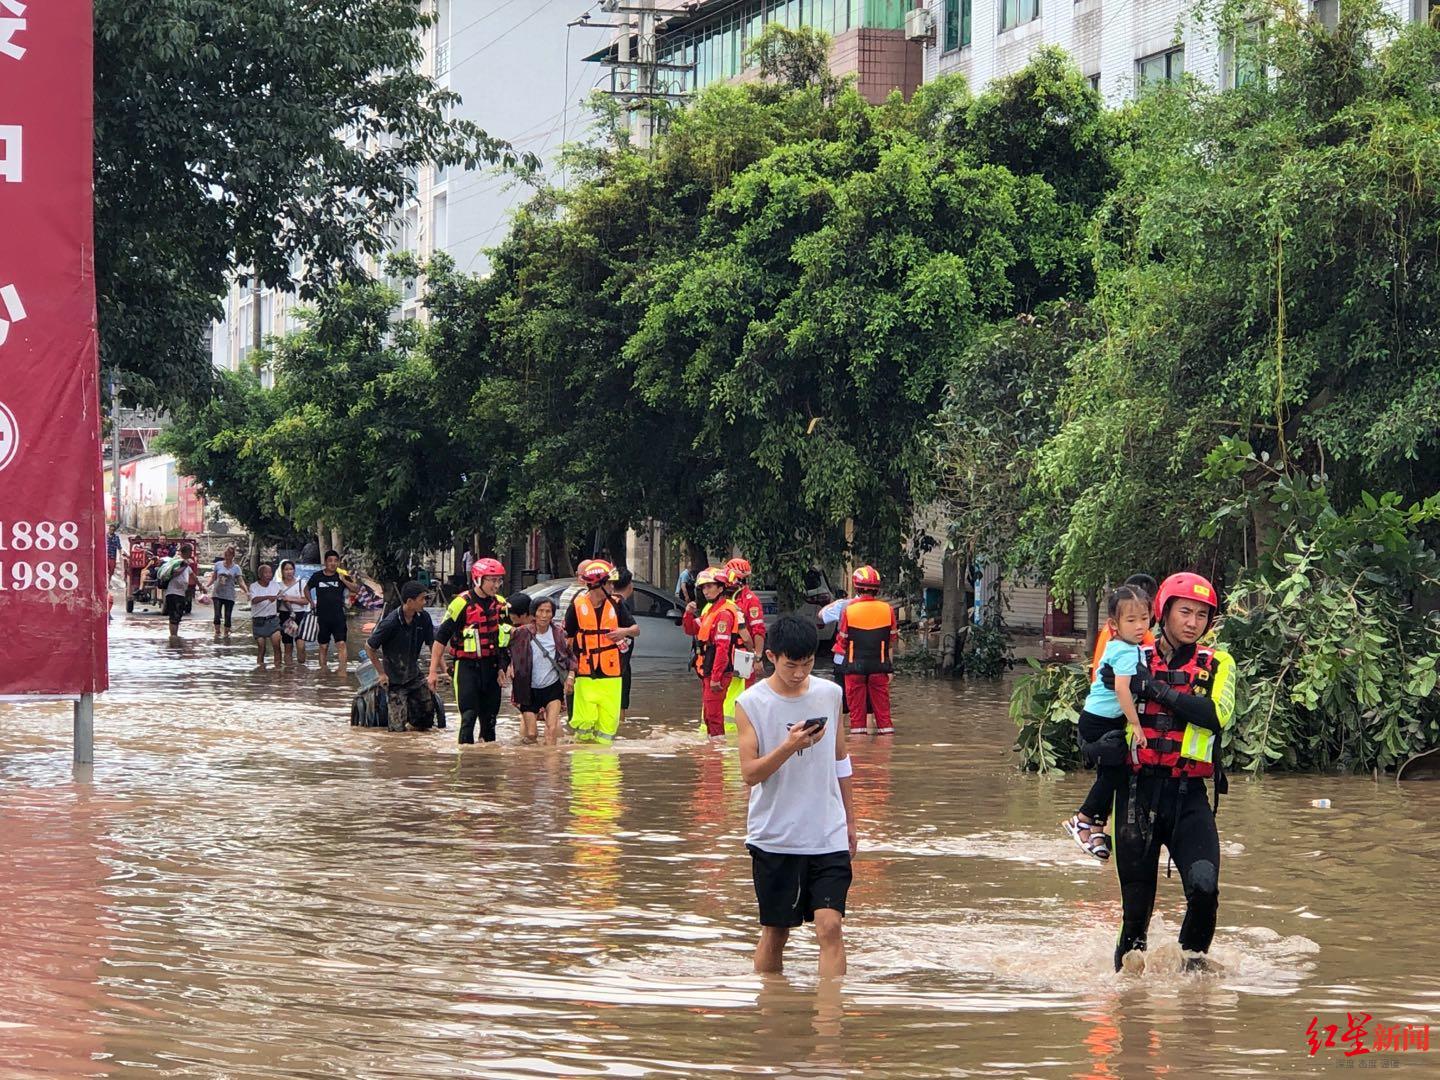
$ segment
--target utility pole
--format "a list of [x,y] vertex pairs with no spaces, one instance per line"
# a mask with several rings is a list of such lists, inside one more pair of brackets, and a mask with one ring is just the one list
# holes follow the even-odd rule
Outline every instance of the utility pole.
[[119,400],[121,385],[117,376],[112,375],[110,382],[112,435],[112,519],[117,525],[122,523],[121,498],[121,426]]
[[263,339],[263,324],[261,306],[261,283],[257,270],[252,276],[251,296],[252,300],[252,368],[258,380],[261,372],[261,366],[259,354]]
[[644,148],[650,147],[656,133],[655,106],[662,102],[684,102],[688,94],[671,92],[660,76],[661,72],[692,72],[693,65],[660,63],[658,44],[661,16],[670,12],[657,12],[654,0],[603,0],[602,10],[620,16],[615,60],[607,62],[613,66],[612,87],[608,92],[631,112],[640,114],[634,129],[635,145]]

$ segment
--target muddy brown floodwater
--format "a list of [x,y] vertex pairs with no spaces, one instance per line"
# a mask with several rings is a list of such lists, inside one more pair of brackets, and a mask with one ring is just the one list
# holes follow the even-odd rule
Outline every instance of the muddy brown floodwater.
[[[1440,786],[1317,776],[1237,780],[1221,808],[1222,882],[1217,977],[1178,974],[1172,938],[1182,908],[1178,877],[1162,882],[1150,972],[1123,980],[1109,970],[1120,905],[1113,870],[1085,858],[1056,825],[1082,797],[1085,777],[1044,780],[1014,770],[1004,686],[897,682],[897,737],[853,746],[862,845],[846,928],[852,965],[843,986],[818,986],[811,935],[798,933],[786,977],[762,980],[748,970],[756,923],[743,838],[746,800],[735,754],[698,744],[691,680],[681,674],[641,674],[624,740],[613,752],[516,746],[516,724],[502,720],[501,747],[456,749],[449,733],[397,736],[347,726],[348,686],[333,674],[256,672],[245,635],[219,646],[193,621],[175,646],[155,617],[118,618],[112,633],[114,688],[97,704],[94,776],[71,774],[68,706],[0,706],[0,1076],[218,1077],[957,1076],[1055,1077],[1328,1076],[1345,1067],[1347,1014],[1370,1015],[1366,1036],[1440,1021],[1435,915],[1440,877]],[[1440,1024],[1432,1049],[1365,1054],[1390,1075],[1440,1075]],[[1336,1046],[1308,1054],[1306,1027],[1338,1024]]]

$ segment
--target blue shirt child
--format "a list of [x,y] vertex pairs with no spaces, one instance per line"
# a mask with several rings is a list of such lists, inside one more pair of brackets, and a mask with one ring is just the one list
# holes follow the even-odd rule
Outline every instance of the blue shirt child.
[[1108,664],[1113,671],[1116,679],[1131,677],[1138,672],[1140,659],[1140,646],[1115,638],[1108,643],[1103,654],[1101,663],[1096,667],[1096,676],[1083,706],[1084,711],[1096,716],[1118,718],[1123,715],[1118,699],[1114,691],[1105,687],[1101,675],[1101,669]]

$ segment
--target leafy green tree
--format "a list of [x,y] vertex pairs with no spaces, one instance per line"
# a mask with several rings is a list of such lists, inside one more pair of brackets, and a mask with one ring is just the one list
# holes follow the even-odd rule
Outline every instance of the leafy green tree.
[[1273,20],[1260,37],[1257,62],[1276,74],[1222,94],[1196,87],[1148,95],[1131,116],[1134,136],[1120,162],[1120,181],[1098,220],[1096,315],[1106,330],[1098,344],[1077,354],[1061,404],[1066,422],[1038,459],[1036,520],[1049,529],[1062,522],[1053,550],[1057,590],[1094,587],[1141,566],[1159,570],[1194,564],[1218,574],[1243,540],[1269,534],[1267,500],[1253,502],[1258,518],[1210,539],[1200,534],[1217,494],[1203,479],[1205,459],[1224,436],[1238,435],[1295,471],[1327,474],[1337,509],[1348,509],[1365,489],[1394,489],[1405,499],[1423,498],[1436,489],[1440,358],[1432,316],[1440,301],[1436,246],[1417,239],[1440,233],[1440,142],[1434,138],[1440,30],[1417,24],[1393,36],[1372,5],[1347,5],[1333,33],[1316,21]]
[[1235,725],[1227,739],[1234,763],[1250,770],[1281,769],[1368,771],[1395,767],[1416,751],[1440,745],[1440,696],[1435,693],[1440,655],[1440,625],[1426,618],[1416,603],[1418,593],[1440,590],[1440,558],[1423,538],[1440,518],[1440,493],[1410,505],[1394,492],[1375,498],[1366,493],[1346,512],[1336,512],[1325,484],[1290,475],[1260,460],[1245,443],[1232,439],[1213,454],[1212,465],[1235,480],[1257,473],[1261,481],[1246,483],[1240,501],[1267,500],[1271,535],[1264,538],[1262,559],[1242,574],[1228,596],[1220,637],[1237,661],[1237,674],[1247,691],[1240,696]]
[[762,79],[775,84],[782,92],[818,88],[827,98],[832,97],[840,83],[830,71],[829,56],[832,43],[828,35],[814,28],[806,27],[791,29],[778,22],[766,24],[760,35],[751,42],[746,51],[746,63],[755,67]]
[[431,20],[414,0],[96,0],[95,157],[97,286],[103,363],[121,373],[127,398],[155,407],[206,396],[212,375],[203,336],[232,272],[255,272],[264,284],[313,294],[317,287],[357,276],[360,254],[382,251],[388,222],[414,188],[413,172],[428,162],[479,164],[515,158],[471,123],[445,116],[457,98],[417,71],[422,55],[420,36]]
[[280,511],[263,441],[266,432],[279,416],[279,405],[274,393],[263,389],[251,373],[219,372],[212,397],[201,402],[183,404],[174,412],[171,424],[157,440],[157,450],[175,455],[179,473],[194,477],[209,500],[215,501],[245,528],[266,539],[276,539],[297,532],[295,525]]
[[640,325],[656,268],[691,247],[709,201],[737,175],[798,133],[812,134],[828,120],[816,90],[772,100],[758,87],[721,87],[707,90],[694,108],[674,113],[654,153],[635,151],[621,138],[572,151],[567,161],[578,181],[567,190],[543,189],[517,214],[510,235],[492,254],[492,274],[480,282],[457,275],[441,260],[427,270],[427,304],[434,318],[427,345],[455,413],[453,428],[486,438],[492,480],[482,505],[456,506],[457,517],[489,521],[499,533],[512,535],[532,527],[543,529],[557,566],[575,549],[589,553],[595,538],[654,515],[687,540],[704,545],[705,501],[689,453],[698,403],[656,406],[635,391],[635,365],[624,346]]
[[[1019,175],[978,155],[965,120],[954,118],[964,94],[946,80],[909,105],[868,106],[853,90],[841,91],[817,135],[788,142],[734,177],[711,201],[696,246],[654,271],[644,321],[626,347],[636,366],[636,387],[653,406],[696,410],[690,445],[674,448],[704,503],[703,534],[709,544],[737,543],[794,584],[813,561],[827,559],[845,547],[848,521],[857,553],[893,571],[914,520],[917,491],[933,466],[925,437],[950,368],[982,325],[1082,287],[1083,215],[1065,213],[1053,187],[1039,175]],[[1031,83],[1014,82],[980,99],[988,109],[1010,110],[1009,95],[1028,92],[1042,110],[1051,106]],[[1036,77],[1090,94],[1075,68],[1054,65]],[[660,516],[669,522],[684,508],[668,506]],[[928,137],[939,127],[950,132],[944,140]]]
[[[1437,71],[1440,33],[1434,26],[1395,27],[1370,4],[1353,4],[1332,32],[1315,20],[1273,19],[1255,39],[1253,64],[1272,75],[1223,94],[1194,85],[1147,96],[1132,112],[1116,188],[1095,221],[1097,339],[1074,351],[1057,404],[1060,427],[1036,455],[1024,528],[1054,564],[1057,589],[1096,587],[1141,567],[1161,574],[1195,566],[1228,584],[1220,639],[1235,655],[1243,689],[1226,756],[1245,769],[1383,769],[1440,743],[1435,688],[1438,637],[1421,601],[1436,583],[1436,388],[1440,383],[1434,321],[1440,210]],[[1036,767],[1073,760],[1073,734],[1065,726],[1080,685],[1048,671],[1016,692],[1022,758]]]
[[412,555],[449,545],[454,532],[445,511],[454,490],[483,482],[475,467],[483,461],[483,448],[452,442],[445,415],[437,408],[440,392],[433,363],[419,346],[420,328],[413,323],[391,321],[399,296],[381,284],[339,285],[323,294],[313,311],[302,313],[304,328],[274,344],[279,415],[261,441],[278,501],[293,520],[322,521],[340,528],[350,544],[368,553],[376,576],[387,586],[401,582]]

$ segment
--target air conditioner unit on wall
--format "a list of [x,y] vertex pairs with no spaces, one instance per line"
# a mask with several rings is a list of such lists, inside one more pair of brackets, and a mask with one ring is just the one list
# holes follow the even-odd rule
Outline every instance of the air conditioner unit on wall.
[[914,41],[929,42],[933,41],[935,28],[935,19],[933,13],[927,8],[917,8],[906,12],[905,19],[905,35],[907,40]]

